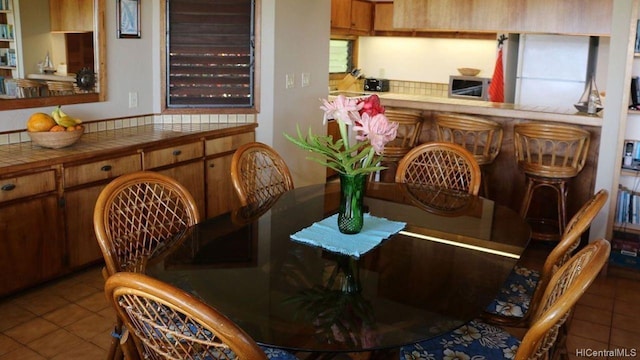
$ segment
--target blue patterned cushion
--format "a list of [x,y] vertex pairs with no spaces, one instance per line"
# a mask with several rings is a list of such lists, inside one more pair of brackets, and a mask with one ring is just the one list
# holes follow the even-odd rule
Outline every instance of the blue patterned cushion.
[[504,316],[522,318],[528,311],[532,297],[540,277],[540,272],[525,267],[516,265],[509,275],[497,296],[485,310],[489,313]]
[[260,348],[264,351],[267,356],[268,359],[277,360],[297,360],[297,357],[290,353],[280,349],[276,349],[260,345]]
[[408,346],[400,348],[400,360],[411,360],[424,359],[428,360],[447,359],[465,359],[482,360],[513,359],[520,344],[519,340],[498,327],[487,324],[479,320],[474,320],[442,336],[434,338]]

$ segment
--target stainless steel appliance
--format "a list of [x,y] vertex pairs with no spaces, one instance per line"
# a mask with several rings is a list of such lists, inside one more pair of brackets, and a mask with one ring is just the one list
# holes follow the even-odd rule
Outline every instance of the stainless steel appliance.
[[451,75],[449,81],[448,96],[451,98],[458,98],[488,101],[488,89],[491,79],[487,78],[473,76]]
[[364,90],[367,91],[381,92],[385,92],[389,91],[389,80],[385,79],[366,78],[364,84]]

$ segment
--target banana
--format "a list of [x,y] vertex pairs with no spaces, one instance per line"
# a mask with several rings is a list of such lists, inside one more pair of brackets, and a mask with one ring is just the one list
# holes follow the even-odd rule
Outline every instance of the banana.
[[54,120],[57,124],[66,128],[67,127],[74,126],[79,124],[83,122],[82,121],[78,119],[72,117],[68,115],[62,111],[60,106],[57,106],[51,113]]
[[60,117],[59,121],[57,123],[62,126],[66,128],[71,126],[75,126],[77,124],[75,119],[67,115]]

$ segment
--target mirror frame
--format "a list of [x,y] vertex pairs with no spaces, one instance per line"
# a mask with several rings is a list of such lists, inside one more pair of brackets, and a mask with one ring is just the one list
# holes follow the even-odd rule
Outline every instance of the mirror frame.
[[97,61],[95,65],[96,66],[97,84],[96,82],[97,93],[82,94],[59,96],[52,96],[36,98],[10,99],[6,99],[0,100],[0,111],[62,105],[98,102],[106,101],[106,42],[105,19],[105,0],[94,0],[94,43],[97,44],[94,50]]

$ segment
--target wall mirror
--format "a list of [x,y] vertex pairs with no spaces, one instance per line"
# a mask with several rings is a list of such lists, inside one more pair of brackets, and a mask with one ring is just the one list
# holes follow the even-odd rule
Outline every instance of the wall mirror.
[[[105,0],[10,0],[7,9],[0,9],[0,111],[7,110],[104,101],[106,93],[105,6]],[[77,77],[80,72],[82,81],[78,84]],[[29,89],[29,85],[34,85],[37,89]],[[6,38],[2,36],[6,27]]]

